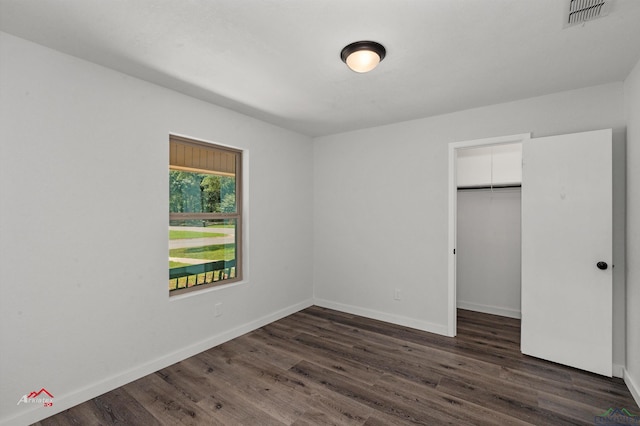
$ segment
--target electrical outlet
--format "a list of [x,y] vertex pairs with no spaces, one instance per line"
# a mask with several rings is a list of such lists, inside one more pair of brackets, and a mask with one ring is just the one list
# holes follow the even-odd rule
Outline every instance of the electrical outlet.
[[220,303],[218,303],[214,305],[214,316],[217,317],[221,316],[222,314],[221,306],[222,304]]
[[395,288],[394,291],[394,300],[401,300],[401,290],[397,288]]

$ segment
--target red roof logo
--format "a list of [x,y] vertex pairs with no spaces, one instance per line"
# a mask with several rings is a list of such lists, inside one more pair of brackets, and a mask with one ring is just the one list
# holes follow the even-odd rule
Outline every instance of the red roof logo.
[[53,395],[44,388],[42,388],[37,392],[33,391],[27,395],[27,398],[36,398],[42,394],[43,393],[45,393],[49,398],[53,398]]

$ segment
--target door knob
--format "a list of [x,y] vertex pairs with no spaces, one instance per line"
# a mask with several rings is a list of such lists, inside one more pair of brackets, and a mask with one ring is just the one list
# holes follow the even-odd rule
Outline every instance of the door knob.
[[601,270],[606,270],[608,268],[608,264],[606,262],[602,261],[601,261],[596,264],[596,266]]

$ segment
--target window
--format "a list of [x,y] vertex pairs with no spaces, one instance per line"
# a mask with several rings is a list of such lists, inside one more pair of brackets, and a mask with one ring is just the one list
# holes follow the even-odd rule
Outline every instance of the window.
[[241,181],[242,151],[171,135],[170,143],[169,183],[170,187],[169,208],[169,290],[171,295],[241,280],[242,276],[242,205]]

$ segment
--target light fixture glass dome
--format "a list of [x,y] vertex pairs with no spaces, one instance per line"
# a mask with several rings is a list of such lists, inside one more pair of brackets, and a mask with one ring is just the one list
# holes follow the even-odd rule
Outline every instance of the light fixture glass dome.
[[348,45],[341,51],[341,58],[351,70],[360,73],[364,73],[373,70],[386,55],[386,50],[381,44],[371,41],[359,41]]
[[346,60],[346,63],[349,68],[354,71],[360,73],[368,72],[374,69],[380,62],[380,58],[377,53],[367,50],[361,50],[353,53],[348,56]]

